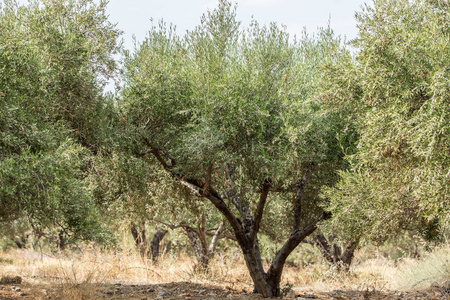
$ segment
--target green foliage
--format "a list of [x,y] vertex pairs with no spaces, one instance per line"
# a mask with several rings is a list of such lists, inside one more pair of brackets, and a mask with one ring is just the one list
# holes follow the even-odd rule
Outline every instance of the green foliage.
[[382,0],[375,2],[373,7],[366,6],[363,12],[357,14],[360,32],[359,37],[353,42],[360,52],[354,60],[348,55],[340,62],[327,68],[329,79],[321,100],[350,117],[349,122],[357,129],[359,140],[356,154],[347,156],[353,167],[351,171],[341,173],[341,181],[336,187],[326,190],[325,194],[332,199],[332,209],[339,217],[335,219],[337,224],[343,224],[349,234],[358,234],[370,239],[382,241],[402,229],[413,229],[438,220],[441,225],[449,221],[449,174],[450,160],[448,155],[450,147],[449,54],[449,4],[444,1],[396,1]]
[[117,39],[120,32],[107,20],[105,9],[106,2],[95,3],[89,0],[71,1],[58,0],[52,1],[32,1],[26,6],[7,0],[0,8],[0,202],[0,223],[23,217],[27,217],[35,230],[56,225],[63,228],[75,238],[105,240],[105,234],[100,232],[95,203],[86,181],[92,156],[108,144],[114,115],[112,104],[107,102],[102,94],[105,79],[115,76],[116,66],[112,56],[120,49]]
[[306,223],[320,211],[318,192],[323,184],[332,184],[336,178],[334,171],[345,166],[342,161],[343,152],[336,134],[346,126],[337,113],[326,114],[312,97],[318,87],[321,74],[318,67],[326,62],[337,60],[341,49],[340,39],[335,38],[331,29],[323,29],[315,36],[308,36],[305,32],[300,40],[291,40],[284,28],[273,24],[261,26],[254,20],[249,28],[242,29],[236,19],[236,8],[228,1],[220,1],[218,8],[205,14],[196,29],[181,36],[176,35],[174,27],[161,22],[151,28],[146,39],[136,46],[134,53],[127,53],[125,64],[125,85],[122,95],[121,108],[131,126],[128,142],[134,153],[148,153],[150,146],[165,151],[175,162],[173,171],[186,177],[207,180],[210,168],[211,185],[220,191],[228,189],[225,168],[230,167],[243,202],[252,209],[258,197],[258,189],[268,177],[279,195],[273,194],[265,219],[268,230],[279,236],[281,228],[290,225],[287,216],[292,215],[292,184],[298,183],[306,171],[313,170],[303,211]]

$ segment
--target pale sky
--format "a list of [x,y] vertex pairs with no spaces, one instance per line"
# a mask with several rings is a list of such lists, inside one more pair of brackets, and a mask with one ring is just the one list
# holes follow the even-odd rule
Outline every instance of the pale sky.
[[[286,25],[289,33],[300,35],[305,26],[308,33],[316,32],[318,27],[326,27],[329,20],[331,21],[331,28],[339,35],[346,36],[347,40],[355,38],[357,34],[356,21],[354,15],[356,11],[361,11],[361,6],[365,2],[372,4],[372,0],[246,0],[238,0],[237,17],[246,27],[250,22],[252,16],[261,24],[268,24],[272,22]],[[177,33],[182,34],[187,30],[192,30],[198,24],[203,13],[216,7],[218,0],[110,0],[108,10],[111,22],[117,22],[120,29],[124,31],[125,48],[132,50],[133,46],[132,36],[135,35],[138,42],[143,40],[151,25],[150,18],[156,22],[163,18],[166,23],[172,23],[177,26]]]

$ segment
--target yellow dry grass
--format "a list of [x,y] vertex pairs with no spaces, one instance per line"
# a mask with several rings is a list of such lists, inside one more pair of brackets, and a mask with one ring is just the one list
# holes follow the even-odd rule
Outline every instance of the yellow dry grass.
[[[158,264],[154,264],[149,260],[143,259],[133,251],[115,252],[103,252],[92,247],[80,253],[64,253],[52,254],[36,252],[31,250],[10,250],[6,252],[0,252],[0,276],[20,276],[30,283],[43,284],[55,283],[65,287],[61,292],[64,297],[76,299],[90,299],[96,284],[112,284],[118,282],[133,284],[150,284],[174,282],[187,282],[212,285],[234,290],[252,290],[252,283],[241,255],[237,252],[223,256],[218,254],[211,263],[210,271],[206,274],[194,272],[195,261],[186,255],[162,258]],[[292,287],[298,291],[310,290],[324,292],[335,290],[375,290],[380,291],[413,289],[418,287],[419,283],[423,286],[429,285],[427,279],[432,278],[436,272],[440,272],[439,281],[450,280],[450,266],[449,261],[450,247],[448,246],[419,260],[405,259],[395,262],[382,257],[372,257],[361,260],[363,253],[359,252],[350,273],[338,272],[329,265],[318,263],[303,267],[285,267],[281,285]],[[424,270],[421,274],[420,269],[430,265],[437,270]],[[436,263],[431,265],[430,258]]]

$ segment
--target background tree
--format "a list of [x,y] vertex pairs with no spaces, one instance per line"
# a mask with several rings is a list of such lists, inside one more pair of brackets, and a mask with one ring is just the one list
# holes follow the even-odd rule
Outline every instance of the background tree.
[[[107,156],[98,156],[95,164],[95,168],[89,179],[97,201],[103,203],[108,210],[108,216],[111,220],[110,227],[119,230],[117,219],[123,221],[119,223],[126,223],[138,250],[143,258],[151,258],[156,263],[158,259],[160,242],[169,230],[183,229],[182,234],[186,235],[193,248],[201,270],[205,270],[216,249],[219,239],[225,238],[226,226],[219,214],[215,212],[209,212],[210,208],[202,203],[195,200],[187,188],[172,179],[161,166],[157,166],[153,160],[142,159],[141,154],[132,151],[126,147],[126,140],[121,145],[117,145],[114,152]],[[149,238],[149,227],[155,227],[153,238]]]
[[360,33],[354,44],[359,52],[354,60],[348,54],[339,63],[328,66],[328,89],[322,94],[322,100],[348,116],[349,128],[355,128],[358,133],[358,144],[356,153],[351,153],[347,158],[353,169],[341,173],[341,180],[335,187],[325,190],[325,194],[332,200],[331,209],[338,216],[334,220],[351,236],[359,236],[381,242],[405,229],[423,231],[429,238],[439,236],[449,220],[449,152],[450,148],[449,53],[449,3],[445,1],[408,1],[404,2],[382,0],[375,1],[373,7],[366,6],[357,16]]
[[[325,175],[340,167],[342,154],[335,134],[343,127],[338,114],[323,114],[320,108],[310,97],[317,88],[318,64],[336,58],[341,43],[333,38],[331,30],[324,30],[316,37],[310,38],[305,34],[300,41],[291,41],[285,31],[274,24],[262,28],[255,20],[247,30],[242,30],[235,18],[235,10],[229,2],[220,1],[218,8],[204,15],[199,26],[181,38],[176,35],[173,27],[161,23],[151,29],[147,38],[126,60],[125,86],[121,105],[126,117],[131,123],[130,136],[137,151],[151,156],[176,180],[190,189],[193,194],[215,206],[228,222],[242,251],[257,292],[267,296],[279,296],[282,270],[287,257],[305,237],[314,232],[319,222],[331,216],[319,207],[321,199],[312,193],[325,183]],[[257,235],[264,221],[263,215],[270,201],[283,201],[290,204],[290,232],[285,243],[275,256],[268,270],[264,271]]]
[[42,233],[45,228],[56,226],[72,237],[104,240],[105,236],[99,229],[98,209],[86,180],[92,166],[91,159],[107,143],[109,124],[113,115],[112,106],[101,93],[105,82],[100,78],[112,78],[117,67],[112,56],[120,50],[117,40],[120,33],[106,18],[105,8],[106,2],[95,3],[91,1],[32,1],[26,6],[21,6],[15,1],[6,0],[0,8],[0,216],[0,222],[7,222],[24,216],[35,230]]

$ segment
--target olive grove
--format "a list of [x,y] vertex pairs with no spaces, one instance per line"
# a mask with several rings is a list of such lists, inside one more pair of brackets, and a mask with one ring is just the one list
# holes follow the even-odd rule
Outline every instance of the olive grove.
[[[176,35],[174,27],[161,22],[150,30],[147,38],[125,57],[125,87],[122,94],[121,108],[131,127],[129,143],[146,158],[161,166],[179,183],[189,188],[194,195],[214,206],[227,220],[243,253],[247,267],[255,285],[255,290],[265,296],[279,296],[283,266],[288,256],[304,238],[313,233],[320,221],[330,218],[331,214],[321,209],[322,200],[317,194],[321,186],[332,181],[334,171],[342,166],[342,154],[336,135],[343,125],[337,113],[324,114],[311,96],[316,89],[320,74],[318,70],[319,64],[336,59],[341,45],[329,29],[324,29],[316,36],[310,37],[305,34],[299,40],[290,38],[284,30],[275,24],[260,26],[255,20],[249,28],[242,29],[236,18],[235,8],[230,2],[220,1],[218,7],[204,15],[198,28],[181,36]],[[271,202],[282,202],[291,221],[283,223],[288,227],[285,242],[274,258],[268,270],[263,269],[257,234],[264,225],[264,213]]]
[[[329,25],[312,34],[288,35],[286,27],[274,23],[262,25],[255,20],[245,27],[236,18],[237,6],[226,0],[219,0],[216,8],[205,13],[195,29],[178,35],[175,25],[153,22],[145,39],[136,43],[132,51],[122,49],[119,29],[107,19],[107,1],[81,0],[33,0],[24,6],[13,0],[3,0],[0,4],[0,234],[8,228],[58,236],[58,250],[63,251],[70,241],[88,240],[119,249],[125,245],[111,243],[124,227],[128,238],[144,259],[151,254],[156,264],[161,240],[165,236],[182,236],[184,246],[191,244],[197,259],[195,270],[208,271],[208,265],[218,249],[238,245],[257,293],[267,297],[279,297],[283,269],[289,256],[303,243],[315,245],[328,262],[348,271],[356,248],[366,244],[380,244],[409,231],[435,243],[442,242],[449,231],[450,143],[450,3],[442,0],[376,0],[356,14],[359,31],[356,40],[346,41],[335,35]],[[106,92],[107,80],[123,80],[123,86],[114,94]],[[156,228],[149,248],[149,228]],[[15,243],[21,248],[28,233]]]

